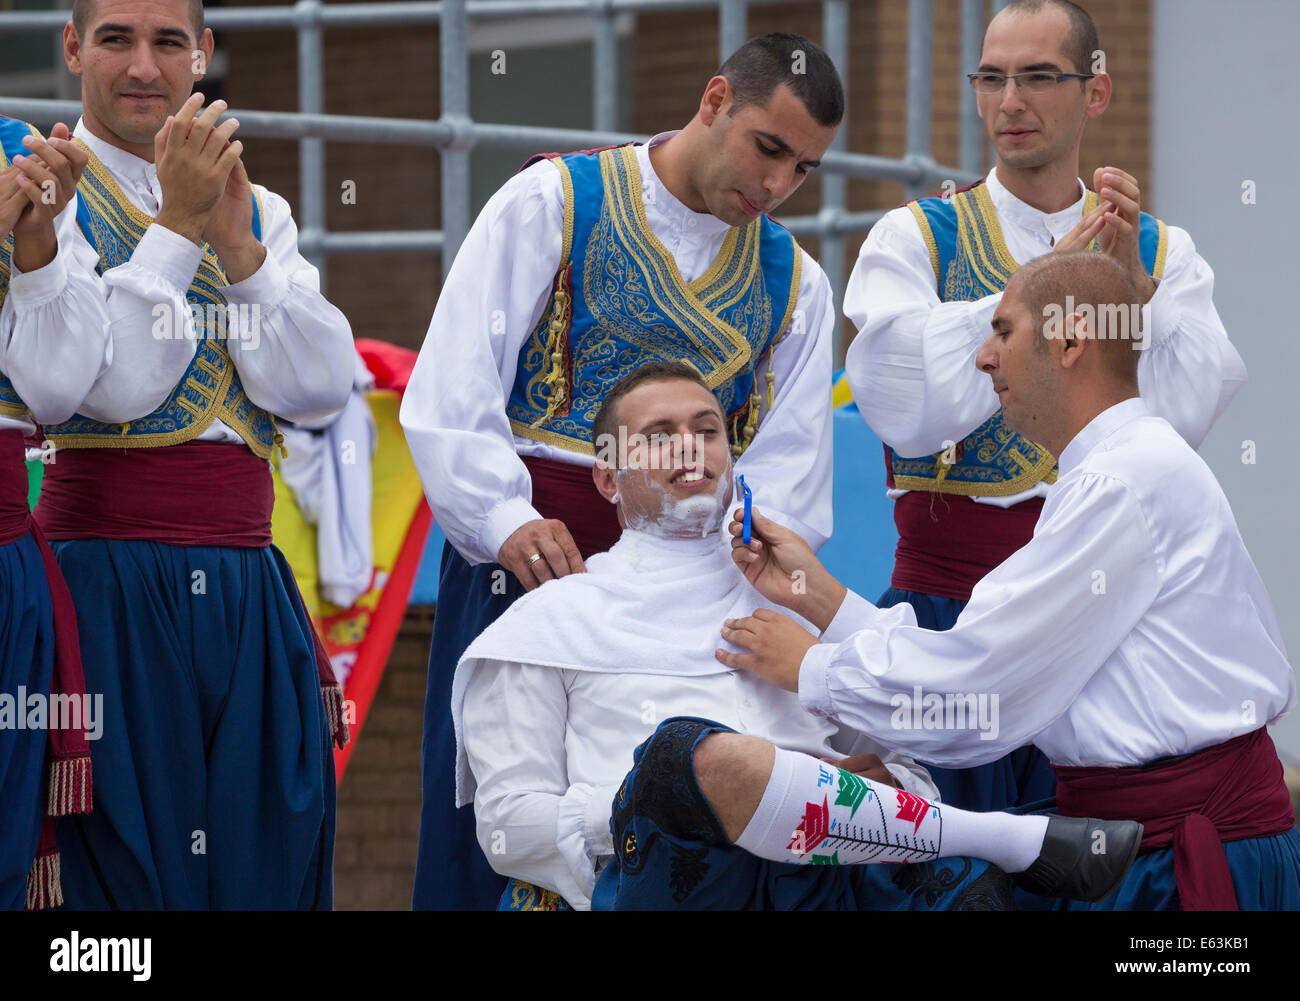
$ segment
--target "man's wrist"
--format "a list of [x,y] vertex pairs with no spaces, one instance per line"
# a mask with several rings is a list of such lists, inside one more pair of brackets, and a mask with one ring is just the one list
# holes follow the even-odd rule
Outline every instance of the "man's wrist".
[[847,593],[847,589],[823,568],[819,568],[814,578],[808,582],[808,590],[796,611],[805,619],[814,625],[820,633],[826,630],[835,617]]
[[199,246],[201,245],[202,221],[189,217],[168,214],[165,207],[154,220],[155,225],[161,226]]
[[13,264],[22,272],[32,272],[44,267],[51,263],[57,255],[58,243],[53,221],[49,221],[34,229],[20,229],[15,227],[13,234],[14,246],[12,257]]
[[226,274],[228,284],[236,284],[249,278],[259,270],[266,257],[266,248],[260,241],[250,237],[249,241],[233,247],[217,247],[213,248]]

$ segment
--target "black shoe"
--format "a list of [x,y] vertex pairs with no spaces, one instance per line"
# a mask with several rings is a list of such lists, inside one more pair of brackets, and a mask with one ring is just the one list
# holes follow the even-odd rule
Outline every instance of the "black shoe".
[[[1118,887],[1134,862],[1140,846],[1143,825],[1135,821],[1107,821],[1088,818],[1067,818],[1051,814],[1040,855],[1026,871],[1011,876],[1021,888],[1039,895],[1095,902],[1104,899]],[[1104,852],[1094,853],[1095,844],[1104,844]],[[1104,841],[1098,837],[1098,832],[1104,833]]]

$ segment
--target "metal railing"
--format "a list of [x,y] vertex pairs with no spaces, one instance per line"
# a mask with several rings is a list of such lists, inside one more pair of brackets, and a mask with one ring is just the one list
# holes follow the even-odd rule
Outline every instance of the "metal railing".
[[[532,151],[594,147],[649,137],[619,132],[617,117],[618,43],[615,19],[621,14],[716,9],[719,14],[719,61],[745,42],[747,8],[782,0],[453,0],[326,4],[318,0],[298,0],[291,6],[215,8],[206,12],[206,25],[218,30],[295,30],[297,37],[298,113],[229,109],[240,120],[240,136],[298,139],[300,151],[299,247],[326,280],[325,256],[336,254],[396,252],[440,252],[444,276],[470,225],[469,155],[472,149]],[[584,130],[476,122],[470,117],[468,21],[583,13],[593,18],[593,129]],[[911,198],[947,180],[965,184],[982,174],[981,133],[972,92],[962,87],[960,168],[938,165],[931,156],[933,0],[909,0],[906,154],[899,159],[847,152],[847,118],[820,167],[822,186],[820,212],[780,219],[796,235],[820,239],[822,268],[830,275],[838,315],[847,236],[866,232],[884,211],[849,212],[846,207],[846,178],[900,181]],[[436,121],[325,114],[323,34],[328,28],[439,25],[441,113]],[[442,230],[328,231],[325,226],[324,141],[433,146],[441,151]],[[823,44],[848,86],[849,0],[783,0],[823,5]],[[0,98],[0,113],[48,127],[57,120],[73,121],[82,114],[79,101]],[[0,34],[61,32],[70,14],[65,10],[0,12]],[[962,0],[962,59],[972,68],[977,61],[983,32],[984,0]],[[835,358],[841,357],[840,325],[836,324]],[[994,11],[1008,0],[993,0]]]

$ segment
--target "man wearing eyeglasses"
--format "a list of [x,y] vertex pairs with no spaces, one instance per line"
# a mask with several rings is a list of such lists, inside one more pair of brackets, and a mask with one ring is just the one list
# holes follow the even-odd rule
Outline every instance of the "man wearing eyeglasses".
[[[1021,265],[1050,252],[1090,247],[1115,259],[1127,269],[1141,300],[1119,317],[1148,332],[1139,367],[1140,391],[1151,411],[1167,420],[1195,448],[1247,378],[1241,358],[1229,342],[1212,302],[1213,274],[1185,232],[1140,211],[1141,193],[1136,178],[1114,165],[1095,169],[1090,191],[1079,178],[1079,152],[1084,126],[1107,110],[1113,85],[1102,67],[1097,29],[1088,13],[1067,0],[1013,0],[988,25],[978,69],[969,77],[997,166],[980,182],[943,197],[922,198],[886,214],[863,244],[845,295],[844,309],[859,331],[845,359],[848,379],[863,416],[886,445],[887,482],[900,535],[891,585],[878,602],[882,607],[909,602],[926,629],[951,629],[977,581],[1029,541],[1056,470],[1056,458],[1042,446],[1006,427],[993,387],[974,362],[1006,283]],[[953,770],[929,766],[945,802],[971,810],[994,810],[1051,796],[1054,780],[1043,755],[1026,746],[989,765]]]

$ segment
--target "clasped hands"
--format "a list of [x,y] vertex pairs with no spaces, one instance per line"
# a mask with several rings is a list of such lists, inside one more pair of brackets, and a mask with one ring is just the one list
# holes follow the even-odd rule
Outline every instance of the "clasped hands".
[[204,95],[195,92],[174,116],[169,116],[154,138],[156,171],[163,197],[156,223],[198,244],[207,242],[216,253],[230,283],[240,282],[257,271],[267,252],[252,232],[252,187],[241,159],[243,143],[231,138],[240,124],[233,118],[217,123],[227,104],[219,99],[201,111]]
[[1140,250],[1140,189],[1135,178],[1119,168],[1108,166],[1094,170],[1094,189],[1099,193],[1100,203],[1054,245],[1053,251],[1086,249],[1095,237],[1102,252],[1112,257],[1127,270],[1145,305],[1154,294],[1156,286],[1142,262]]

